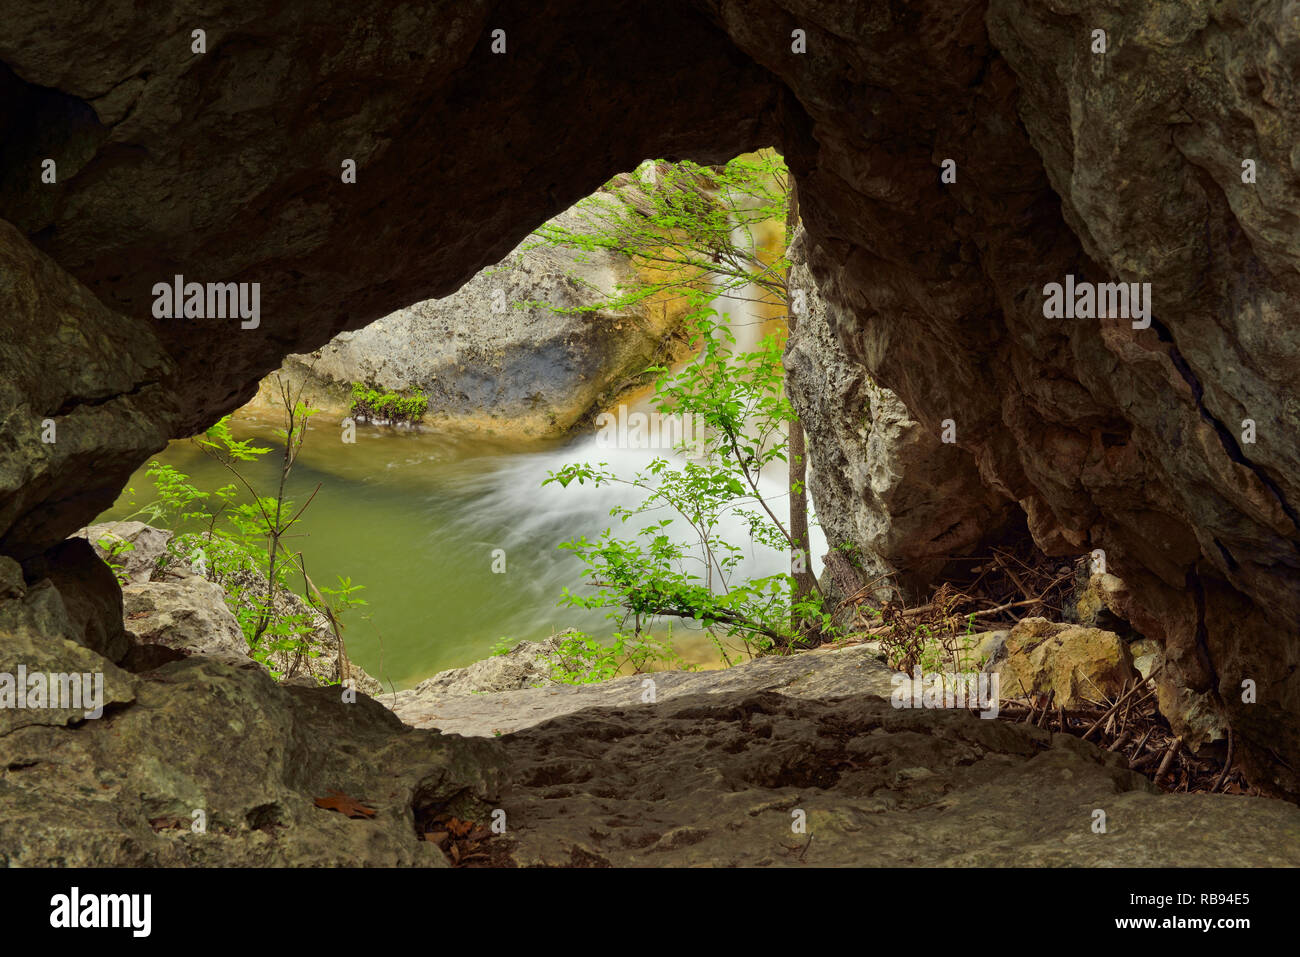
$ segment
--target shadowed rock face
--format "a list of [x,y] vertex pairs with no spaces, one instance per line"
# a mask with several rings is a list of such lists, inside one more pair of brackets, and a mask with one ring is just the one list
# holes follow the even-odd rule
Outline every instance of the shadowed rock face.
[[[660,3],[649,21],[639,3],[298,3],[265,12],[182,0],[161,14],[145,5],[7,2],[0,51],[0,207],[5,245],[30,262],[19,233],[95,295],[85,328],[105,328],[132,358],[88,368],[74,360],[106,340],[66,344],[68,361],[45,366],[36,344],[4,350],[5,378],[35,362],[52,391],[81,397],[69,378],[92,377],[96,417],[74,441],[82,403],[51,399],[7,419],[0,548],[33,555],[86,522],[162,437],[193,431],[240,404],[279,360],[415,301],[446,294],[601,181],[651,155],[714,161],[769,143],[782,149],[798,178],[810,268],[836,311],[840,343],[930,431],[949,418],[985,483],[1023,509],[1040,547],[1062,556],[1100,548],[1136,597],[1132,623],[1167,646],[1165,681],[1216,698],[1238,734],[1238,753],[1260,785],[1300,795],[1300,540],[1299,337],[1289,326],[1298,289],[1300,23],[1292,5],[1228,0],[1110,6],[1095,0],[828,4],[811,0]],[[180,273],[190,280],[261,282],[261,327],[241,331],[234,321],[153,321],[151,286]],[[1065,278],[1151,282],[1153,328],[1134,331],[1126,319],[1044,319],[1042,286]],[[30,443],[43,412],[84,452],[38,452]],[[156,381],[176,408],[146,407],[143,388]],[[40,159],[58,160],[58,184],[39,184]],[[206,28],[208,53],[192,55],[190,30]],[[339,182],[343,159],[358,161],[357,184]],[[490,53],[490,31],[506,30],[507,54]],[[1092,30],[1107,31],[1108,53],[1090,53]],[[957,182],[940,183],[939,162],[956,160]],[[790,52],[794,28],[807,31],[807,54]],[[1259,703],[1241,703],[1242,680],[1256,682]],[[1242,183],[1242,160],[1255,160],[1259,182]],[[1257,442],[1241,439],[1244,418],[1256,421]]]
[[800,233],[791,248],[790,284],[805,305],[785,348],[786,387],[804,429],[813,457],[808,483],[829,548],[853,544],[859,570],[849,570],[850,581],[836,584],[848,594],[875,580],[878,596],[895,598],[894,583],[903,590],[905,600],[926,601],[932,584],[954,565],[951,558],[972,553],[984,543],[1009,533],[1015,504],[983,483],[970,453],[916,422],[897,396],[873,383],[860,363],[848,357],[833,329],[845,326],[845,318],[819,294],[805,264],[806,234]]

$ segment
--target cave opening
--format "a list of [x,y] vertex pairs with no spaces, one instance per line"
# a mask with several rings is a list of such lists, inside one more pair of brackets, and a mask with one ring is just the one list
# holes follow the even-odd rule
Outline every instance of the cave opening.
[[[558,15],[535,4],[361,6],[343,19],[326,2],[232,11],[197,52],[184,25],[143,5],[117,5],[111,24],[67,5],[18,4],[0,49],[0,631],[6,655],[51,670],[105,673],[104,720],[0,710],[8,812],[0,817],[5,862],[418,862],[441,860],[426,834],[457,832],[514,786],[510,819],[542,823],[510,853],[529,863],[635,861],[642,852],[733,863],[860,860],[863,821],[930,837],[942,825],[986,835],[970,859],[1003,864],[1008,843],[987,837],[989,816],[1055,863],[1177,860],[1158,840],[1097,841],[1075,809],[1124,807],[1125,827],[1156,835],[1171,821],[1196,830],[1195,853],[1230,857],[1251,832],[1290,833],[1293,808],[1257,798],[1300,795],[1300,660],[1293,340],[1297,123],[1277,67],[1296,35],[1284,12],[1073,11],[1009,0],[975,4],[660,3],[649,44],[631,6],[575,0]],[[727,326],[762,375],[681,358],[725,339],[669,330],[667,303],[646,296],[642,313],[523,313],[500,264],[581,198],[693,161],[706,177],[773,143],[797,180],[801,233],[782,222],[785,293],[808,293],[808,310],[779,349]],[[494,644],[608,610],[576,602],[554,618],[553,592],[575,576],[532,563],[566,534],[636,634],[662,614],[678,633],[698,610],[773,642],[757,667],[620,675],[582,635],[564,640],[559,692]],[[736,471],[695,481],[688,456],[667,465],[725,527],[705,573],[749,584],[734,603],[661,570],[681,558],[671,537],[600,538],[626,526],[598,463],[653,468],[640,437],[685,436],[651,415],[700,415],[727,443]],[[899,717],[889,703],[893,676],[945,664],[942,651],[1023,684],[998,725],[935,708]],[[211,573],[270,522],[296,606],[232,609]],[[259,284],[255,325],[153,314],[154,288],[179,276],[205,284]],[[1041,294],[1074,275],[1141,286],[1150,329],[1045,309]],[[207,542],[168,574],[165,535],[76,537],[87,521],[144,519],[158,497]],[[293,400],[284,439],[273,378],[352,361],[305,434]],[[504,387],[528,436],[505,435],[489,415],[459,438],[406,427],[454,399],[482,414]],[[771,453],[791,431],[745,442],[749,413],[786,413],[769,384],[787,383],[811,465],[800,477]],[[476,638],[437,663],[400,648],[383,609],[404,607],[409,621]],[[839,833],[773,852],[795,797]],[[805,486],[816,507],[808,542],[781,488],[760,505],[762,481]],[[643,407],[651,364],[676,373],[675,409]],[[673,813],[650,823],[617,809],[593,825],[587,801],[641,801]],[[553,269],[555,295],[576,297],[597,283],[579,260]],[[222,579],[257,596],[260,559],[228,562]],[[448,688],[416,689],[437,667],[487,664]],[[350,701],[337,690],[355,659],[378,672]],[[194,810],[209,810],[220,851],[184,829]],[[307,620],[333,640],[303,655],[293,629]],[[433,361],[439,382],[389,376],[397,365]],[[247,667],[247,628],[279,663]],[[673,215],[708,214],[682,182]],[[429,305],[468,294],[478,305],[452,317]],[[783,272],[750,252],[752,287]],[[229,461],[168,442],[204,435]],[[623,405],[606,448],[594,419]],[[1259,860],[1294,859],[1294,849],[1253,844]],[[916,854],[950,861],[947,833]],[[1105,19],[1102,50],[1088,46],[1089,16]],[[481,683],[490,670],[513,670],[508,691]],[[67,768],[107,769],[88,790]],[[747,572],[761,547],[780,559]],[[431,344],[460,342],[451,360]]]

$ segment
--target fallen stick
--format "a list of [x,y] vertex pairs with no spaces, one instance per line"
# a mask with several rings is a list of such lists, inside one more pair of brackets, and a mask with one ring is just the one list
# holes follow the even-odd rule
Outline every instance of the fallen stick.
[[[1006,603],[989,609],[968,613],[960,613],[953,616],[956,617],[970,619],[997,614],[1011,609],[1040,603],[1037,599],[1030,601],[1021,601]],[[929,604],[906,610],[899,613],[900,617],[907,618],[933,611],[938,607],[933,604]],[[861,633],[865,635],[874,635],[886,633],[890,630],[889,624],[873,628]]]
[[1111,744],[1106,750],[1113,753],[1120,750],[1131,740],[1132,734],[1131,730],[1124,730]]
[[1129,764],[1130,768],[1134,768],[1134,763],[1139,759],[1153,731],[1153,728],[1148,728],[1138,743],[1133,753],[1129,759]]
[[[1145,681],[1138,681],[1134,686],[1111,706],[1082,736],[1085,741],[1097,727],[1114,713],[1128,698],[1145,685]],[[1147,680],[1154,677],[1164,667],[1163,663],[1155,669]],[[1146,700],[1147,695],[1141,700]]]
[[1181,747],[1181,737],[1175,737],[1165,754],[1164,759],[1162,760],[1153,782],[1158,785],[1167,773],[1170,765]]
[[1220,775],[1211,789],[1209,793],[1214,793],[1218,791],[1226,781],[1230,771],[1233,754],[1233,733],[1231,727],[1228,730],[1228,738],[1227,753],[1224,766]]

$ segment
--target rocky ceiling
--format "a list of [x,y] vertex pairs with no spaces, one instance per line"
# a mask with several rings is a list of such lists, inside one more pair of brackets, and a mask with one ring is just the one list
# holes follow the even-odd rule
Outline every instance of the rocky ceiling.
[[[937,434],[949,418],[987,485],[1020,504],[1041,547],[1064,556],[1098,550],[1129,585],[1131,621],[1171,651],[1161,695],[1197,695],[1207,718],[1183,729],[1191,741],[1226,715],[1255,782],[1300,795],[1300,440],[1300,327],[1300,3],[1158,0],[1119,7],[1101,0],[739,0],[430,2],[308,0],[292,3],[0,1],[0,219],[0,351],[5,439],[0,454],[0,551],[30,560],[108,506],[130,471],[171,436],[188,434],[241,404],[285,353],[306,351],[403,305],[452,291],[548,217],[647,156],[717,161],[766,144],[781,148],[798,177],[811,269],[841,317],[842,344]],[[190,282],[260,282],[260,322],[153,319],[153,285],[180,275]],[[1066,279],[1151,283],[1151,327],[1135,330],[1128,318],[1045,318],[1043,286]],[[58,442],[41,442],[43,420],[56,421]],[[55,159],[56,182],[42,183],[43,160]],[[358,165],[354,185],[339,175],[345,159]],[[940,181],[945,159],[955,160],[956,182]],[[206,52],[193,53],[193,30],[205,30]],[[505,53],[492,52],[492,30],[504,30]]]

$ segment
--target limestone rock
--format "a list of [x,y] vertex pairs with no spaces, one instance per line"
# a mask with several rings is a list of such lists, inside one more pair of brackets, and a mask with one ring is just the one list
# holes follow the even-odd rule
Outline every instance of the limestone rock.
[[1133,657],[1134,667],[1144,679],[1150,678],[1152,674],[1161,663],[1163,656],[1163,651],[1157,642],[1149,639],[1140,639],[1130,644],[1130,652]]
[[1069,609],[1068,619],[1084,626],[1115,631],[1128,627],[1124,616],[1133,599],[1122,580],[1110,573],[1088,574],[1083,585],[1074,596],[1073,607]]
[[[196,654],[132,675],[70,637],[74,629],[65,607],[78,583],[65,583],[62,593],[49,579],[27,581],[13,560],[0,556],[0,661],[24,663],[29,671],[102,675],[103,713],[95,718],[80,708],[0,708],[0,828],[0,862],[7,866],[314,866],[329,865],[444,866],[445,858],[435,847],[417,839],[413,815],[422,808],[447,806],[485,818],[489,799],[501,782],[502,755],[496,742],[464,741],[406,729],[387,711],[363,695],[349,705],[335,689],[278,687],[264,670],[245,657],[238,665]],[[339,790],[374,807],[375,817],[356,821],[314,805],[332,790]],[[193,831],[196,809],[203,812],[204,832]]]
[[1115,701],[1124,690],[1124,682],[1137,678],[1127,644],[1112,632],[1061,623],[1054,623],[1042,618],[1027,618],[1016,624],[1005,641],[1006,657],[992,669],[1001,676],[1001,694],[1006,697],[1054,693],[1053,704],[1068,709]]
[[990,671],[1007,657],[1007,641],[1011,631],[1004,629],[979,633],[966,636],[961,640],[964,647],[959,659],[959,670],[974,671]]
[[[287,356],[282,372],[296,382],[305,381],[315,404],[346,414],[353,381],[405,394],[420,390],[430,402],[424,421],[439,429],[484,429],[496,435],[538,437],[563,434],[614,403],[628,388],[648,382],[645,369],[684,354],[686,338],[679,325],[683,307],[680,301],[652,298],[618,311],[603,304],[620,289],[642,281],[628,260],[603,249],[581,253],[541,245],[530,236],[494,267],[481,271],[451,296],[412,304],[353,332],[342,333],[311,354]],[[619,176],[608,191],[600,190],[591,199],[610,210],[635,201],[638,188],[634,177]],[[570,208],[551,222],[560,229],[585,229],[582,214]],[[589,311],[561,312],[581,307]]]
[[77,526],[110,506],[136,466],[148,455],[165,447],[178,402],[169,379],[177,368],[147,324],[112,312],[8,223],[0,220],[0,316],[4,317],[4,334],[0,338],[0,409],[4,410],[0,448],[0,552],[29,560],[68,536]]
[[[768,692],[734,692],[676,698],[654,705],[592,708],[520,731],[501,739],[512,760],[511,780],[502,802],[508,820],[529,822],[517,835],[511,856],[521,864],[597,866],[1238,866],[1245,860],[1288,866],[1300,864],[1300,809],[1282,802],[1227,796],[1157,794],[1147,779],[1125,769],[1121,758],[1071,736],[950,711],[896,710],[881,698],[860,694],[826,700],[799,699]],[[1096,808],[1107,814],[1107,833],[1101,837],[1091,830]],[[791,833],[796,808],[806,815],[807,835]]]
[[84,540],[73,538],[64,541],[38,558],[29,561],[23,571],[28,578],[46,578],[61,593],[74,640],[114,662],[120,663],[131,645],[131,639],[123,625],[122,595],[118,583],[111,571]]
[[138,680],[80,642],[80,627],[70,618],[63,596],[48,578],[27,584],[17,563],[0,555],[0,581],[6,582],[0,600],[0,668],[12,683],[6,693],[17,695],[18,669],[23,668],[29,676],[37,673],[87,677],[90,685],[77,681],[78,702],[48,697],[43,707],[18,707],[17,699],[0,708],[0,745],[24,728],[61,728],[99,720],[87,716],[96,704],[105,709],[134,702]]
[[897,395],[874,383],[862,365],[848,356],[835,333],[848,319],[821,293],[806,264],[808,239],[801,231],[792,247],[791,285],[806,305],[786,346],[784,359],[788,391],[806,433],[811,462],[808,484],[830,548],[844,548],[859,567],[862,585],[891,572],[910,598],[916,598],[954,558],[970,552],[1007,523],[1013,504],[984,485],[970,455],[956,444],[942,442],[938,431],[928,430],[912,417]]
[[[500,778],[501,757],[493,742],[470,742],[402,729],[389,713],[364,696],[349,706],[333,690],[277,687],[265,672],[251,665],[241,669],[197,655],[165,665],[138,679],[135,703],[118,712],[111,723],[87,720],[70,733],[34,725],[0,736],[0,762],[22,771],[0,780],[0,860],[10,866],[445,866],[445,859],[435,846],[416,839],[413,809],[489,793],[489,782]],[[374,818],[353,820],[313,804],[336,789],[376,809]],[[194,833],[195,810],[204,811],[206,832]]]
[[236,661],[248,661],[247,644],[239,624],[227,606],[220,585],[191,574],[176,581],[148,582],[126,586],[123,590],[123,608],[127,623],[137,643],[161,646],[185,655],[196,654]]
[[[873,692],[888,685],[888,673],[866,647],[765,659],[721,672],[654,676],[666,692],[653,704],[635,694],[645,676],[622,679],[621,700],[608,694],[617,682],[567,689],[591,703],[492,741],[408,728],[364,694],[348,705],[335,689],[280,686],[250,662],[239,668],[198,654],[131,676],[64,634],[70,627],[60,593],[46,580],[28,583],[16,562],[0,558],[0,660],[29,657],[52,670],[104,670],[112,709],[111,721],[47,712],[0,712],[0,806],[0,863],[12,866],[442,866],[448,862],[434,844],[417,839],[415,815],[441,809],[480,822],[498,807],[512,824],[501,849],[518,864],[743,865],[1256,865],[1300,865],[1300,807],[1259,798],[1161,795],[1114,756],[1071,736],[944,711],[898,710]],[[336,790],[375,809],[374,817],[353,820],[314,804]],[[546,695],[552,688],[459,698],[491,706],[510,696]],[[791,835],[791,810],[804,810],[813,842]],[[1091,828],[1094,808],[1107,811],[1108,834],[1100,840]]]
[[867,693],[888,696],[892,690],[890,670],[878,660],[875,646],[861,645],[838,650],[829,649],[788,656],[764,657],[723,670],[700,672],[672,671],[626,676],[588,685],[562,685],[480,694],[427,687],[432,678],[413,689],[378,698],[409,725],[469,736],[493,736],[511,732],[590,707],[628,707],[644,703],[648,681],[653,682],[655,701],[662,702],[690,695],[767,690],[798,697],[818,698]]
[[[1300,684],[1294,680],[1300,608],[1300,407],[1297,403],[1300,181],[1296,62],[1300,33],[1290,4],[1237,0],[1158,3],[915,0],[905,5],[669,0],[655,7],[655,28],[672,43],[646,43],[639,10],[594,1],[415,4],[396,18],[389,3],[223,6],[205,56],[194,56],[176,24],[213,19],[211,4],[180,0],[161,18],[152,7],[9,0],[0,48],[0,94],[10,119],[0,171],[0,278],[0,408],[7,409],[0,461],[0,550],[27,560],[95,517],[149,452],[241,405],[288,352],[305,353],[410,304],[446,295],[515,247],[529,230],[650,156],[716,162],[775,143],[796,175],[812,275],[843,318],[834,331],[846,354],[901,401],[924,432],[937,435],[947,418],[986,486],[1017,505],[1040,547],[1064,557],[1100,549],[1136,597],[1130,624],[1165,647],[1170,687],[1207,696],[1233,725],[1241,763],[1262,787],[1300,797]],[[260,282],[260,328],[241,331],[228,320],[154,320],[152,286],[179,273],[198,281]],[[1151,326],[1134,329],[1129,317],[1065,320],[1044,315],[1044,287],[1067,278],[1152,283]],[[503,24],[529,46],[506,70],[489,51],[489,32]],[[37,183],[42,156],[59,157],[58,186]],[[789,53],[790,24],[806,29],[808,56]],[[1106,55],[1089,52],[1091,28],[1111,38]],[[59,421],[59,442],[41,443],[39,422]],[[341,159],[357,160],[357,183],[340,183]],[[1257,704],[1240,701],[1245,678],[1260,689]]]
[[504,654],[488,657],[463,668],[446,670],[422,681],[412,690],[419,696],[453,696],[499,692],[554,685],[550,677],[552,668],[551,659],[559,650],[564,636],[560,634],[537,642],[520,642]]
[[[170,545],[174,533],[137,522],[95,524],[81,531],[100,560],[122,566],[119,574],[130,582],[123,590],[125,622],[137,641],[126,663],[134,670],[145,670],[182,655],[197,654],[240,660],[248,658],[248,646],[240,627],[225,600],[226,585],[261,592],[265,587],[265,577],[250,568],[234,573],[235,582],[219,582],[204,576],[216,573],[207,569],[201,576],[194,564],[174,554]],[[383,689],[381,683],[343,655],[341,676],[339,643],[326,617],[294,593],[280,591],[275,600],[277,614],[303,617],[311,623],[311,653],[273,652],[267,663],[287,681],[301,680],[309,684],[337,684],[349,678],[356,690],[373,695]],[[111,552],[115,540],[131,544],[131,550]],[[181,543],[181,551],[188,554],[189,541]]]
[[76,537],[85,538],[90,542],[101,559],[116,567],[116,574],[127,584],[141,584],[154,580],[174,559],[167,547],[172,537],[171,531],[156,528],[139,521],[121,521],[96,524],[77,531]]

